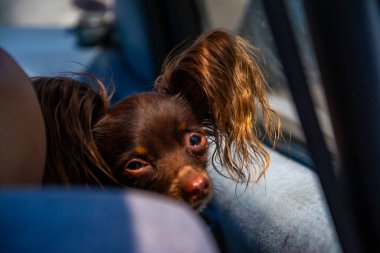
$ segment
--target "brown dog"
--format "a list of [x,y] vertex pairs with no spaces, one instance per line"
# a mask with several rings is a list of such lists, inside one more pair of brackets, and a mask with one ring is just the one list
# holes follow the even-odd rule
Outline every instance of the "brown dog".
[[280,124],[276,113],[270,108],[265,95],[265,84],[262,73],[254,57],[255,50],[242,38],[222,30],[214,30],[200,36],[192,45],[179,53],[175,52],[165,61],[161,75],[156,81],[154,91],[136,94],[126,98],[113,106],[109,107],[109,98],[100,83],[98,92],[87,83],[64,77],[45,77],[32,79],[38,95],[44,115],[48,136],[48,155],[44,178],[45,183],[100,185],[118,185],[134,187],[155,191],[187,202],[196,209],[202,207],[211,197],[213,190],[211,181],[206,170],[208,162],[208,140],[214,143],[215,149],[212,155],[212,163],[217,162],[223,166],[230,177],[239,182],[250,181],[251,172],[247,169],[249,164],[254,164],[256,178],[260,178],[268,167],[269,157],[257,136],[256,115],[261,110],[265,134],[277,141],[280,134]]

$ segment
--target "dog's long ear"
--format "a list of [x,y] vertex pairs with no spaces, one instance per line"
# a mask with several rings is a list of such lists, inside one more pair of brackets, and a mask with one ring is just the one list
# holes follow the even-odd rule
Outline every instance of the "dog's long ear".
[[156,80],[155,87],[156,91],[172,94],[180,94],[187,99],[195,112],[209,130],[210,136],[215,143],[215,150],[212,161],[213,163],[218,162],[227,169],[229,176],[239,182],[250,181],[251,175],[248,164],[252,164],[256,173],[254,178],[258,179],[263,175],[269,164],[270,160],[268,153],[261,143],[258,135],[259,131],[256,125],[257,114],[262,112],[264,134],[277,141],[281,134],[280,123],[277,115],[270,107],[266,97],[266,84],[261,70],[255,58],[258,51],[242,38],[229,32],[221,30],[213,30],[202,35],[189,47],[180,53],[173,52],[164,63],[161,76]]

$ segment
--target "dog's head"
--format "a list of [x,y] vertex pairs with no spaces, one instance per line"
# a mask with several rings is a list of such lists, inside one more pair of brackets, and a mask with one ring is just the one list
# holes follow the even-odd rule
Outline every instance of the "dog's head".
[[183,98],[155,92],[137,94],[127,98],[112,107],[105,116],[99,121],[94,129],[94,136],[98,147],[104,159],[111,168],[116,179],[123,185],[155,191],[180,200],[184,200],[196,209],[200,208],[210,197],[212,193],[212,184],[206,171],[208,146],[205,131],[201,123],[193,112],[191,108]]

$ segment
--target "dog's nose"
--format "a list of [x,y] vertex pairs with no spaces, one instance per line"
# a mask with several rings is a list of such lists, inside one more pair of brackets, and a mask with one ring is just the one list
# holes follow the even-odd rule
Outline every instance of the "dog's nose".
[[183,192],[184,190],[186,200],[190,202],[191,203],[197,202],[204,199],[209,193],[210,183],[208,178],[204,176],[200,175],[189,178],[185,181],[183,185]]

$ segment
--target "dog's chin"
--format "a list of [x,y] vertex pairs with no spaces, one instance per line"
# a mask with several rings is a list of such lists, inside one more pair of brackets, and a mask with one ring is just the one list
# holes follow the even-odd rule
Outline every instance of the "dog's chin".
[[195,205],[192,205],[192,207],[194,210],[194,211],[198,212],[198,213],[203,211],[203,210],[207,205],[208,201],[206,202],[202,202]]
[[187,205],[188,204],[192,207],[194,211],[198,212],[202,212],[203,210],[207,205],[210,201],[212,197],[212,195],[211,193],[208,197],[203,200],[195,203],[188,203],[187,201]]
[[179,202],[185,203],[185,204],[189,206],[195,211],[198,213],[202,211],[207,205],[210,201],[212,197],[212,194],[211,194],[204,199],[200,201],[198,201],[194,203],[189,202],[182,198],[177,196],[168,196],[173,199],[173,198]]

